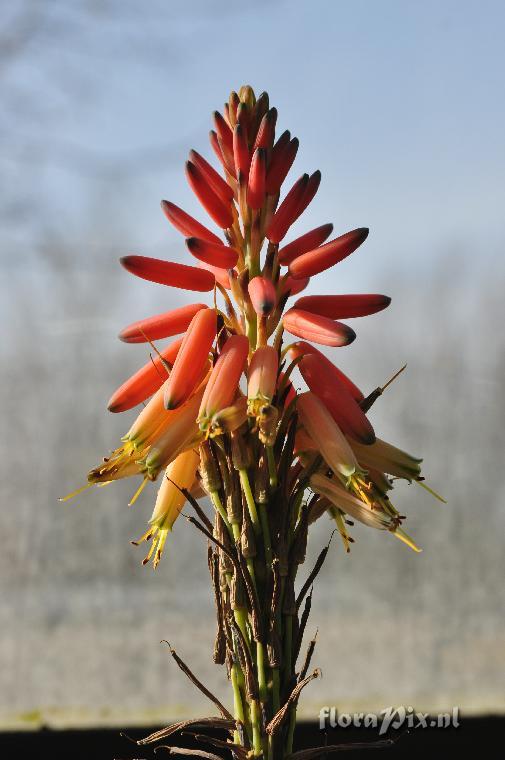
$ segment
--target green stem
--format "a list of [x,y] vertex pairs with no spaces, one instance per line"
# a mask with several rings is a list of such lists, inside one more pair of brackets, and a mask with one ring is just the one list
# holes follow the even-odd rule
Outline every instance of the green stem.
[[267,566],[267,572],[271,572],[272,564],[272,553],[270,532],[268,518],[265,503],[259,503],[259,513],[263,537],[266,564]]
[[245,497],[254,531],[256,536],[259,536],[261,532],[261,527],[255,503],[246,469],[242,468],[239,471],[240,480]]
[[233,538],[233,532],[232,527],[228,519],[227,513],[222,503],[217,491],[213,491],[210,495],[213,503],[217,511],[218,511],[222,518],[229,533]]
[[259,705],[257,700],[253,699],[250,706],[251,713],[252,735],[253,747],[254,755],[259,757],[263,754],[263,750],[261,726],[261,721]]
[[273,446],[267,445],[266,448],[267,459],[269,474],[269,481],[270,485],[273,489],[277,488],[278,483],[277,472],[274,453]]
[[[239,680],[237,672],[237,665],[233,664],[231,668],[231,680],[233,692],[234,708],[234,715],[235,719],[241,722],[245,729],[246,724],[240,689]],[[240,745],[240,739],[238,731],[235,729],[234,736],[234,740],[235,744]]]

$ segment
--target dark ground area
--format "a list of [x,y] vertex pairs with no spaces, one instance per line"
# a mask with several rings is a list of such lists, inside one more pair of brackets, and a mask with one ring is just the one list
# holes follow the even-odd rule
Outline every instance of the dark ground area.
[[[61,731],[44,730],[33,732],[0,734],[0,757],[4,760],[11,758],[22,760],[30,758],[66,758],[73,760],[151,760],[157,756],[162,758],[165,752],[154,753],[154,746],[139,747],[120,734],[116,728],[107,730]],[[503,746],[503,738],[505,731],[505,717],[466,718],[462,715],[459,727],[414,729],[399,735],[394,745],[383,749],[353,751],[352,756],[354,760],[364,757],[371,758],[376,751],[385,757],[414,759],[429,756],[444,756],[446,752],[488,751]],[[327,744],[362,742],[372,742],[379,738],[373,729],[328,729]],[[311,723],[301,723],[297,730],[296,749],[325,744],[325,734],[319,730],[318,726]],[[123,732],[134,739],[145,737],[152,730],[129,727]],[[190,738],[184,737],[171,737],[173,745],[184,747],[195,747]],[[220,754],[215,748],[205,747],[208,751]],[[336,753],[330,757],[338,757]]]

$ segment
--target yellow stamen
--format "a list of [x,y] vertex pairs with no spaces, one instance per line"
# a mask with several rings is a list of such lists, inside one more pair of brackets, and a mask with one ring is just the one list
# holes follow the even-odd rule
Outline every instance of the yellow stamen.
[[419,485],[439,501],[445,504],[447,504],[447,500],[445,499],[430,487],[424,482],[421,480],[417,479],[413,482],[415,482]]
[[128,505],[129,506],[133,506],[145,487],[148,481],[148,477],[144,477],[144,478]]
[[396,528],[393,532],[392,530],[393,535],[399,539],[412,549],[417,553],[422,552],[422,549],[417,546],[413,539],[400,528]]
[[61,496],[58,500],[61,502],[65,502],[72,499],[76,496],[92,487],[95,484],[91,483],[89,483],[62,497]]

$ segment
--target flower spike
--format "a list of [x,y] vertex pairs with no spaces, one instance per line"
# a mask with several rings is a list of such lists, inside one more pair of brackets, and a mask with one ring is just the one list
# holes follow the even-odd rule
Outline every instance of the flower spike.
[[[312,276],[325,271],[357,249],[369,234],[363,227],[332,239],[333,224],[325,224],[293,236],[289,232],[319,191],[321,172],[305,173],[283,190],[300,144],[288,129],[276,139],[277,113],[265,92],[257,98],[249,84],[231,91],[221,112],[215,111],[210,143],[217,158],[214,166],[197,150],[191,150],[185,170],[190,187],[217,227],[209,229],[170,201],[162,201],[162,212],[186,240],[188,265],[141,256],[126,256],[121,264],[138,277],[169,286],[209,293],[208,301],[172,309],[170,290],[165,312],[128,324],[119,335],[127,343],[148,343],[154,352],[149,361],[119,387],[108,403],[112,412],[123,411],[145,402],[120,444],[89,472],[87,488],[134,476],[139,480],[131,505],[150,481],[161,479],[154,511],[141,541],[152,542],[144,562],[158,566],[168,536],[187,498],[197,515],[186,518],[209,541],[208,557],[219,620],[213,660],[226,665],[234,688],[234,716],[214,698],[229,732],[228,748],[237,757],[286,759],[300,755],[292,747],[294,720],[277,732],[311,675],[306,677],[314,642],[298,675],[297,663],[310,606],[310,588],[330,547],[331,537],[297,596],[298,570],[306,559],[308,530],[325,512],[332,518],[347,552],[354,541],[347,530],[354,520],[395,537],[416,551],[420,550],[403,529],[404,516],[395,508],[393,490],[398,478],[417,483],[436,496],[421,474],[421,460],[376,437],[367,412],[399,373],[380,387],[375,379],[367,396],[314,345],[338,347],[350,344],[357,335],[344,321],[381,312],[391,301],[382,294],[302,295]],[[197,502],[208,495],[214,520]],[[158,349],[153,342],[181,334],[178,339]],[[171,651],[185,672],[191,672]]]
[[139,277],[156,283],[193,291],[207,292],[213,290],[215,280],[211,273],[194,267],[181,264],[143,256],[129,255],[120,259],[121,265],[129,272]]

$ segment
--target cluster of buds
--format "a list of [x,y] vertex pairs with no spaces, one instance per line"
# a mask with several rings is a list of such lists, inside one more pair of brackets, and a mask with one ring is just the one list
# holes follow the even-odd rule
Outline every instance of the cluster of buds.
[[[210,140],[221,172],[193,149],[186,164],[187,181],[221,236],[168,200],[161,203],[165,217],[184,237],[192,266],[132,254],[120,260],[124,268],[136,276],[172,288],[211,294],[211,304],[195,303],[133,323],[119,333],[123,342],[148,344],[153,352],[148,362],[113,394],[108,409],[119,413],[146,404],[117,449],[88,475],[90,485],[138,475],[142,479],[134,500],[148,481],[162,479],[150,524],[140,541],[153,541],[145,561],[159,563],[166,540],[186,502],[194,506],[199,518],[190,518],[210,540],[209,560],[218,610],[218,633],[214,659],[227,665],[235,697],[235,744],[249,747],[255,756],[282,757],[290,750],[298,694],[309,664],[295,671],[305,620],[294,592],[296,572],[304,560],[309,525],[326,513],[333,519],[347,552],[352,541],[348,529],[354,520],[400,539],[417,551],[416,543],[400,528],[403,518],[390,501],[394,478],[421,482],[420,460],[377,438],[367,413],[383,388],[366,395],[315,345],[342,348],[356,339],[355,331],[342,320],[374,314],[389,306],[390,298],[379,294],[301,296],[288,306],[288,300],[299,295],[314,277],[341,262],[366,240],[369,229],[359,228],[332,238],[333,224],[324,224],[286,243],[289,230],[315,197],[321,178],[320,171],[302,174],[281,198],[283,185],[298,152],[298,140],[286,130],[276,138],[277,113],[265,92],[257,98],[248,85],[231,94],[222,114],[215,111]],[[300,393],[293,384],[293,371],[299,371],[308,389]],[[214,516],[210,521],[198,500],[210,496]],[[164,348],[155,343],[181,334]]]

